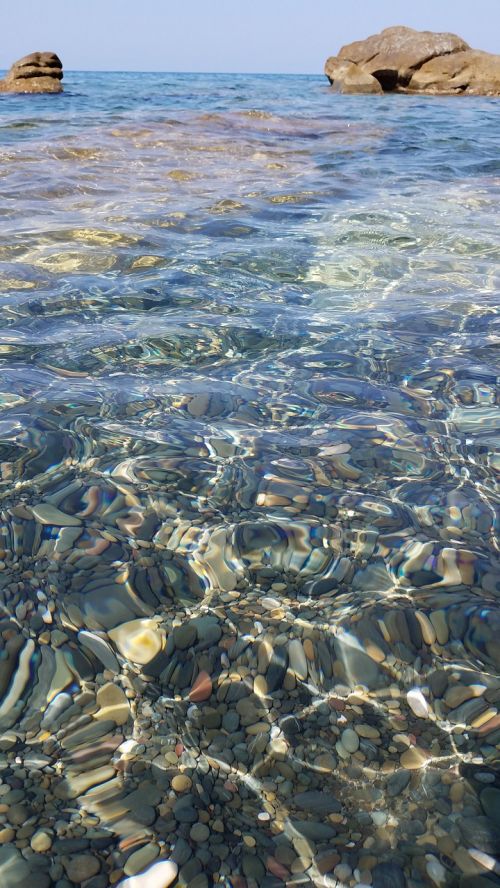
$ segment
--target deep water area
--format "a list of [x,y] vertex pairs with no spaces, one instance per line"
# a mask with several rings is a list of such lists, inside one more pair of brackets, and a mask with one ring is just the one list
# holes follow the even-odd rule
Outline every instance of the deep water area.
[[1,888],[108,888],[291,888],[492,888],[500,885],[500,562],[498,536],[500,99],[335,95],[321,76],[68,73],[61,96],[1,96],[0,117],[0,877]]

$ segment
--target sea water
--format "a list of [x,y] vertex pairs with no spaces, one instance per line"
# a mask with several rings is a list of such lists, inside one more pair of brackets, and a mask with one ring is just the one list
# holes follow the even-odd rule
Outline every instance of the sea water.
[[500,882],[500,586],[498,528],[499,99],[337,96],[320,76],[68,73],[63,95],[0,97],[0,870],[2,885],[105,887],[144,874],[137,886],[339,886],[487,888]]

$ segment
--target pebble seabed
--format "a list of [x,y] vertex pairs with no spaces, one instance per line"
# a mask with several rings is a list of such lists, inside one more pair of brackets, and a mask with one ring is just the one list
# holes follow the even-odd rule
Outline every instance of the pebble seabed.
[[[324,503],[329,522],[299,519],[290,491],[279,522],[243,521],[210,534],[203,525],[174,518],[159,525],[153,511],[140,517],[132,488],[116,475],[113,520],[106,488],[97,484],[84,495],[77,477],[35,504],[10,502],[3,512],[2,572],[16,578],[3,586],[2,600],[12,616],[1,619],[2,664],[0,824],[0,865],[10,887],[35,873],[40,885],[140,888],[173,884],[191,886],[368,885],[385,888],[424,884],[447,885],[458,866],[464,873],[460,886],[484,886],[477,869],[495,871],[500,838],[500,781],[496,770],[500,737],[500,682],[491,676],[499,667],[498,618],[493,610],[488,620],[473,596],[493,594],[494,580],[471,550],[427,543],[416,534],[393,538],[394,507],[373,510],[371,530],[354,531],[355,515],[375,504],[340,496],[335,507]],[[352,593],[383,569],[387,589],[362,602]],[[118,529],[133,526],[135,545],[129,549]],[[193,442],[191,458],[203,458],[205,444]],[[470,667],[470,657],[485,663],[483,673]],[[389,590],[391,572],[400,580]],[[455,607],[446,608],[451,591]]]
[[[363,305],[318,346],[282,331],[242,328],[225,337],[203,320],[160,345],[149,328],[139,360],[133,346],[92,345],[78,364],[54,346],[36,370],[42,388],[0,392],[5,410],[0,457],[0,886],[10,888],[33,884],[38,888],[168,888],[280,888],[298,885],[326,888],[493,888],[500,878],[500,577],[492,485],[491,414],[495,398],[485,350],[462,371],[453,367],[439,318],[426,335],[435,351],[408,373],[410,350],[382,339],[383,318],[370,328]],[[287,176],[298,175],[313,124],[286,122],[301,151],[280,149],[280,160],[251,140],[269,138],[259,115],[240,124],[262,128],[239,139],[240,163],[267,166],[258,187],[278,205],[308,202],[303,192],[286,194]],[[316,298],[333,298],[349,285],[328,280],[327,249],[300,286],[286,285],[286,300],[308,291],[313,330]],[[88,243],[63,271],[77,274],[103,244],[89,229]],[[356,136],[322,134],[324,152],[355,152]],[[155,130],[120,136],[131,152],[150,151]],[[162,255],[158,242],[133,260],[146,276]],[[184,359],[187,379],[165,389],[161,369],[171,360],[174,374]],[[30,326],[33,318],[20,302],[6,321]],[[190,188],[191,174],[174,169],[168,188]],[[229,194],[216,210],[217,220],[242,208]],[[162,149],[175,165],[180,139],[165,136]],[[81,303],[97,316],[106,298],[90,293]],[[151,283],[141,296],[144,312],[161,296]],[[449,325],[463,323],[463,308],[449,300]],[[248,385],[233,381],[232,360],[248,370]],[[212,152],[192,131],[192,157]],[[115,399],[116,367],[131,374]],[[232,225],[227,244],[249,232]],[[475,440],[472,412],[487,433]],[[76,158],[87,169],[89,147]],[[486,308],[478,308],[475,318],[492,319]],[[39,402],[36,422],[24,418]],[[480,205],[470,191],[470,214]],[[238,195],[252,178],[247,169]],[[199,384],[202,372],[214,389]],[[213,237],[221,233],[209,216]]]

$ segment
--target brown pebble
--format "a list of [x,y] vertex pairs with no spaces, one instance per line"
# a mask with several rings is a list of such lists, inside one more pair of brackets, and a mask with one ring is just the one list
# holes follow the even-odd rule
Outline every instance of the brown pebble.
[[191,778],[186,775],[180,774],[174,776],[171,782],[172,789],[176,792],[183,792],[187,791],[191,788],[192,784]]
[[206,700],[211,696],[212,690],[212,682],[209,674],[205,671],[201,671],[197,677],[189,693],[189,699],[193,702],[202,702]]

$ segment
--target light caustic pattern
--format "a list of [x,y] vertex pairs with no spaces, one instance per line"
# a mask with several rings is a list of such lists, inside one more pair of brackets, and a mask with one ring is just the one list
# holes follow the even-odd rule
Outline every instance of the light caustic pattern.
[[12,98],[2,127],[0,277],[2,307],[0,409],[0,873],[8,888],[36,875],[38,885],[212,886],[278,888],[282,885],[477,888],[499,884],[500,824],[500,579],[498,545],[497,357],[498,251],[494,236],[500,182],[494,159],[495,101],[335,98],[316,78],[219,78],[75,75],[74,92],[51,104]]

